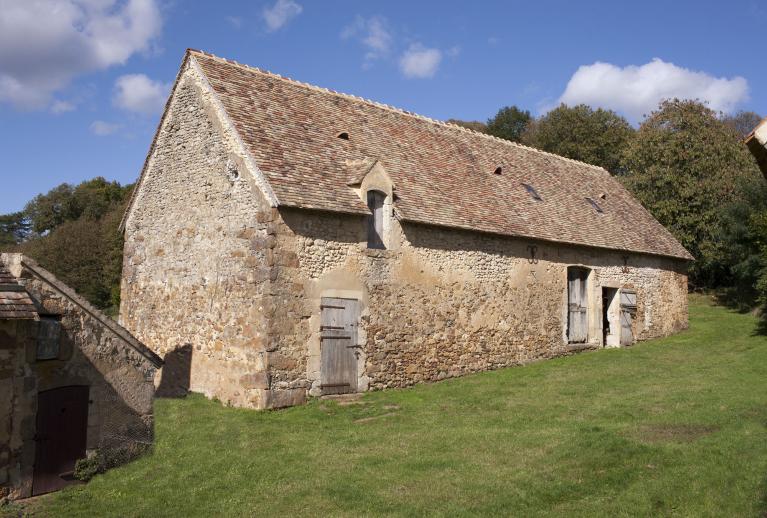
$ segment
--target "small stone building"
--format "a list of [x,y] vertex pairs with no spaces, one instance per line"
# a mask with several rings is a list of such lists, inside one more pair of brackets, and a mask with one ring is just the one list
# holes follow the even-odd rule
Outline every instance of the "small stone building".
[[73,472],[77,459],[97,455],[110,466],[127,461],[147,449],[153,438],[154,373],[161,365],[160,358],[140,343],[123,328],[97,310],[33,261],[18,254],[1,254],[0,259],[0,498],[21,498],[56,490],[74,480]]
[[377,103],[298,82],[197,51],[187,51],[123,223],[125,241],[120,322],[167,361],[161,385],[200,392],[239,407],[270,408],[300,403],[308,396],[399,387],[558,356],[585,349],[613,347],[671,334],[687,327],[687,264],[692,256],[605,170]]

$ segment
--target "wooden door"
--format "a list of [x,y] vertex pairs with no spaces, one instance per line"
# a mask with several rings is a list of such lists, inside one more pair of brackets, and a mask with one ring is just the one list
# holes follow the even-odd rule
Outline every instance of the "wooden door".
[[357,392],[357,358],[358,354],[357,329],[359,314],[359,301],[351,299],[333,298],[323,298],[321,304],[321,388],[323,394],[339,394]]
[[588,270],[581,268],[568,268],[568,341],[571,343],[584,343],[587,339],[588,324],[587,303],[587,284]]
[[633,322],[636,312],[637,301],[636,296],[636,292],[628,290],[621,290],[620,299],[620,342],[622,346],[634,344],[633,327]]
[[60,489],[74,481],[73,474],[76,460],[85,457],[88,415],[89,388],[85,386],[69,386],[45,391],[38,393],[38,406],[36,424],[36,450],[32,494],[37,495]]

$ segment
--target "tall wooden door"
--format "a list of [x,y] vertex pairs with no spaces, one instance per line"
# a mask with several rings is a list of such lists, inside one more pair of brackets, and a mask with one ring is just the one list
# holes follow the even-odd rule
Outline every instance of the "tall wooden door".
[[351,299],[335,298],[321,298],[321,388],[323,394],[339,394],[357,392],[357,359],[358,355],[357,330],[359,315],[359,301]]
[[85,457],[88,415],[89,388],[85,386],[69,386],[45,391],[38,393],[38,407],[36,423],[36,452],[33,476],[33,496],[57,490],[72,482],[75,463],[78,459]]
[[633,326],[633,322],[636,312],[637,301],[636,296],[636,292],[629,290],[621,290],[620,297],[620,344],[624,346],[634,344]]
[[571,343],[584,343],[587,339],[588,322],[587,307],[587,284],[588,270],[581,268],[577,268],[573,267],[568,269],[568,341]]

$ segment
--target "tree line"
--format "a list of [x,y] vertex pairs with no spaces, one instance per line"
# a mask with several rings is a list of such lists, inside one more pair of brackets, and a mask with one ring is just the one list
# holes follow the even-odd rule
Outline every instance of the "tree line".
[[123,241],[118,229],[126,204],[132,191],[133,185],[123,186],[116,182],[99,177],[74,186],[64,183],[29,201],[21,211],[0,216],[0,250],[21,252],[33,258],[96,306],[114,315],[119,307]]
[[[767,184],[741,139],[759,122],[760,116],[750,111],[730,115],[717,114],[701,102],[675,99],[664,101],[635,128],[616,112],[582,105],[572,106],[561,105],[537,118],[517,106],[503,107],[487,122],[451,120],[455,124],[577,160],[603,167],[619,180],[697,259],[689,268],[690,289],[712,289],[742,309],[767,306]],[[113,312],[119,305],[119,287],[122,259],[122,238],[117,229],[133,186],[96,178],[74,186],[65,183],[31,200],[22,211],[0,216],[0,249],[21,251],[38,261],[99,307]]]

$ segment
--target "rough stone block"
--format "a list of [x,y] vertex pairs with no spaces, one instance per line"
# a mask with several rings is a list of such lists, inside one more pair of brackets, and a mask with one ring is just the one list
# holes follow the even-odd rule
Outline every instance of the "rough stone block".
[[298,388],[294,389],[274,390],[265,391],[267,395],[265,408],[275,409],[304,404],[306,401],[306,390],[302,388]]
[[240,380],[243,388],[248,389],[269,389],[269,378],[267,372],[255,372],[242,376]]

